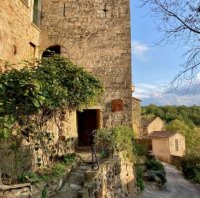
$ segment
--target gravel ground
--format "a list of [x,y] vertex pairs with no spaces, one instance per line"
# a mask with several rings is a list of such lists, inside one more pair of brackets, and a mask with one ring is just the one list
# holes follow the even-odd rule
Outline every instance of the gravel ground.
[[137,198],[200,198],[200,190],[199,186],[196,185],[185,179],[184,178],[181,172],[177,170],[172,166],[167,164],[164,164],[167,175],[167,182],[163,189],[164,190],[154,190],[150,189],[147,187],[141,195],[137,196]]

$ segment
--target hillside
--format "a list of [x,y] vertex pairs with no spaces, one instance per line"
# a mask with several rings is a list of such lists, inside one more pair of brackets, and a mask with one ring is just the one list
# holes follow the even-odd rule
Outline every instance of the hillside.
[[189,107],[185,106],[162,106],[150,105],[148,106],[142,107],[142,115],[145,116],[157,116],[161,118],[167,123],[169,123],[174,120],[179,120],[183,122],[191,127],[198,126],[200,127],[200,106],[193,106]]

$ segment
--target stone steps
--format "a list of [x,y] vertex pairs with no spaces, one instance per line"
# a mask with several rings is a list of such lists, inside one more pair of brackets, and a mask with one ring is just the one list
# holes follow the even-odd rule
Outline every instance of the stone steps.
[[89,170],[91,170],[91,166],[86,163],[84,163],[72,171],[66,180],[61,188],[61,190],[55,195],[50,198],[88,198],[88,194],[87,189],[84,188],[85,178],[85,172]]

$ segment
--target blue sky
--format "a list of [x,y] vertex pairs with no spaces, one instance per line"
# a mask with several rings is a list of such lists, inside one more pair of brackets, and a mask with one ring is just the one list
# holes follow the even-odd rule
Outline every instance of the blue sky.
[[181,65],[184,61],[183,52],[184,54],[184,47],[179,47],[176,43],[169,45],[161,46],[155,45],[155,42],[162,38],[162,34],[157,31],[154,19],[151,15],[151,11],[146,7],[139,8],[139,0],[131,0],[131,16],[132,56],[132,70],[133,82],[136,88],[134,95],[138,98],[142,99],[142,105],[154,104],[161,105],[188,105],[188,106],[196,104],[196,105],[200,105],[199,99],[200,95],[191,93],[183,94],[179,94],[175,92],[166,94],[164,91],[166,87],[175,76],[181,69]]

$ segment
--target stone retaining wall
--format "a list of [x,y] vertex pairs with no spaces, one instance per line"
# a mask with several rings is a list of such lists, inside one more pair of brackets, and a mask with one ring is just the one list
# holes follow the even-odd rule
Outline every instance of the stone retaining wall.
[[[69,197],[69,193],[74,198],[118,198],[133,197],[136,192],[137,194],[137,189],[135,186],[135,178],[133,168],[133,163],[126,162],[122,157],[116,156],[112,157],[114,158],[109,158],[101,162],[100,165],[99,170],[95,171],[92,170],[90,165],[83,164],[76,168],[69,167],[64,176],[57,178],[53,178],[49,179],[46,183],[42,182],[35,184],[30,187],[30,184],[22,184],[10,186],[0,185],[0,198],[30,198],[28,197],[37,198],[41,198],[42,194],[45,193],[47,197],[55,198],[64,197]],[[73,191],[73,195],[71,194]]]
[[101,198],[115,198],[132,197],[137,191],[135,185],[135,178],[133,169],[133,165],[132,163],[128,163],[125,161],[117,157],[113,157],[115,158],[110,158],[101,163],[100,168],[98,171],[94,172],[94,178],[90,175],[92,175],[90,170],[90,172],[86,172],[85,175],[86,181],[85,181],[83,189],[79,192],[82,198],[87,198],[85,197],[94,198],[98,197]]

